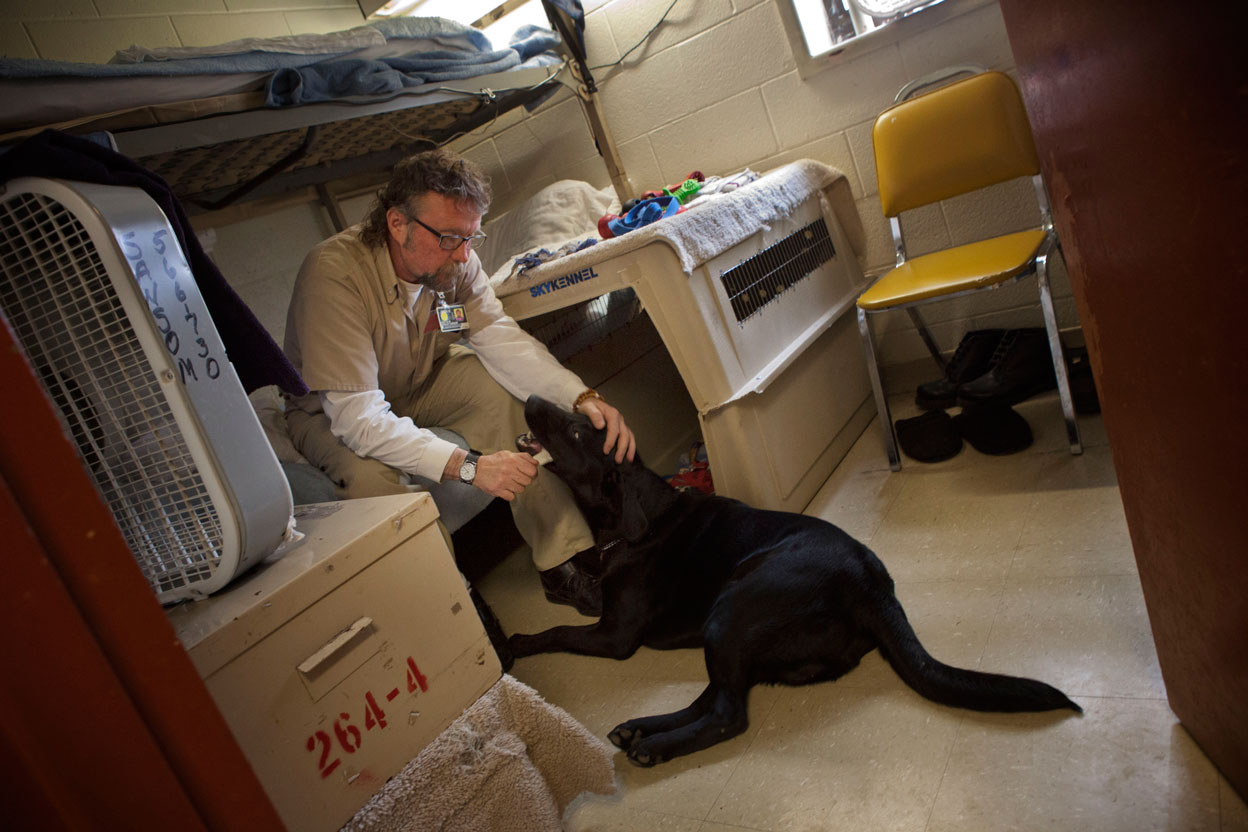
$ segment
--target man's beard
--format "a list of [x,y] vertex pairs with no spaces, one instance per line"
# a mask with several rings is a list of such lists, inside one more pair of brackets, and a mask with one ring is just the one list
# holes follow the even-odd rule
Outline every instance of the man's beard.
[[452,291],[457,284],[462,270],[460,264],[449,260],[433,273],[415,276],[418,283],[436,292],[448,293]]
[[[462,265],[454,260],[449,259],[433,273],[413,274],[412,279],[407,281],[421,285],[436,292],[447,293],[454,289],[463,270]],[[418,250],[409,233],[408,237],[401,245],[404,251],[415,254]]]

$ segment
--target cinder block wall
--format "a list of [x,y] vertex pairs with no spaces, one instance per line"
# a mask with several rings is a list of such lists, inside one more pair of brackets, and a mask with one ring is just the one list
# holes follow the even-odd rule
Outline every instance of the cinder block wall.
[[3,0],[0,4],[0,56],[105,63],[117,50],[132,46],[208,46],[249,37],[268,37],[308,33],[323,33],[349,28],[364,22],[358,5],[352,0]]
[[[677,3],[662,26],[620,65],[595,71],[608,121],[633,184],[642,191],[678,181],[694,170],[723,175],[747,167],[760,172],[800,158],[814,158],[841,169],[848,178],[868,235],[867,271],[882,272],[894,262],[891,236],[878,199],[871,142],[871,124],[907,81],[948,65],[976,64],[1014,74],[1014,61],[997,3],[989,1],[896,43],[870,51],[803,79],[799,73],[775,0],[686,0]],[[511,113],[499,120],[492,134],[462,138],[455,146],[485,166],[495,178],[497,214],[557,178],[582,178],[604,187],[610,182],[583,129],[577,100],[563,95],[534,114]],[[1034,226],[1039,217],[1030,183],[1021,181],[917,211],[902,219],[912,255]],[[1032,280],[931,307],[923,311],[939,344],[951,351],[968,328],[1042,325]],[[671,0],[585,0],[587,45],[591,66],[613,64],[657,22]],[[908,367],[912,373],[893,373],[891,380],[905,385],[933,374],[926,350],[905,313],[882,315],[876,328],[883,363]],[[1077,325],[1077,314],[1063,267],[1058,262],[1054,281],[1059,320],[1065,328]]]
[[[805,79],[799,76],[776,0],[679,0],[662,26],[620,65],[595,70],[607,118],[634,186],[647,190],[677,181],[693,170],[722,175],[748,167],[760,172],[804,156],[824,161],[847,174],[868,234],[867,270],[880,272],[892,263],[891,237],[879,207],[870,140],[871,123],[905,82],[945,65],[973,63],[1013,73],[1014,62],[997,4],[992,0],[930,26],[895,44],[868,51]],[[103,61],[128,45],[208,45],[242,37],[330,31],[362,23],[357,5],[343,0],[7,0],[0,4],[0,48],[5,55]],[[534,112],[514,111],[452,144],[491,172],[496,190],[495,217],[557,178],[579,178],[601,187],[610,183],[586,129],[578,101],[565,91]],[[309,205],[214,229],[212,248],[226,275],[280,336],[288,287],[308,246],[332,232],[324,215]],[[1023,228],[1036,220],[1030,185],[1020,182],[916,212],[904,222],[913,254]],[[979,327],[1039,325],[1032,280],[1000,290],[935,306],[926,313],[939,343],[951,350],[965,330]],[[612,65],[657,22],[671,0],[584,0],[590,66]],[[877,328],[883,363],[931,374],[925,351],[906,315],[884,316]],[[1055,280],[1059,318],[1066,327],[1077,323],[1072,296],[1060,268]],[[346,207],[350,218],[361,216],[364,200],[351,200]],[[267,240],[264,257],[256,258],[256,240]]]

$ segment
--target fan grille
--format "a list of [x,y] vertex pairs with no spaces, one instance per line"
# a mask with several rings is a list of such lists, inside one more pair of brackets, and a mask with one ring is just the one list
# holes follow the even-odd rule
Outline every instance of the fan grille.
[[159,594],[209,579],[219,563],[223,545],[220,519],[180,428],[96,248],[82,222],[56,200],[40,194],[21,193],[0,204],[0,308],[58,412],[84,463],[149,583]]

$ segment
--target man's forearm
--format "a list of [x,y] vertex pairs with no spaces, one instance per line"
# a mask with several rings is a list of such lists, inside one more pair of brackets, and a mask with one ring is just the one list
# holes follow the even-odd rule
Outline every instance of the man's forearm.
[[380,391],[347,392],[339,391],[322,391],[320,395],[322,406],[331,423],[331,431],[349,448],[360,456],[371,458],[391,467],[435,481],[442,481],[454,451],[459,450],[456,445],[416,426],[409,418],[395,416]]

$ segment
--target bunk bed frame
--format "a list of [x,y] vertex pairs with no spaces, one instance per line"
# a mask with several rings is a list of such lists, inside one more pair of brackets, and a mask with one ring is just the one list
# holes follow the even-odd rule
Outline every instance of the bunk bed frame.
[[[166,180],[191,215],[313,187],[337,227],[342,225],[341,215],[328,185],[332,181],[384,171],[406,155],[443,144],[484,125],[516,107],[536,105],[564,86],[572,88],[580,101],[590,131],[621,202],[634,195],[599,104],[596,84],[587,64],[583,41],[570,14],[548,0],[540,0],[554,29],[559,33],[564,60],[557,65],[522,68],[455,81],[428,84],[381,97],[368,96],[276,109],[249,109],[151,125],[107,128],[114,113],[53,126],[78,135],[106,128],[117,150]],[[12,139],[35,132],[27,129]]]

